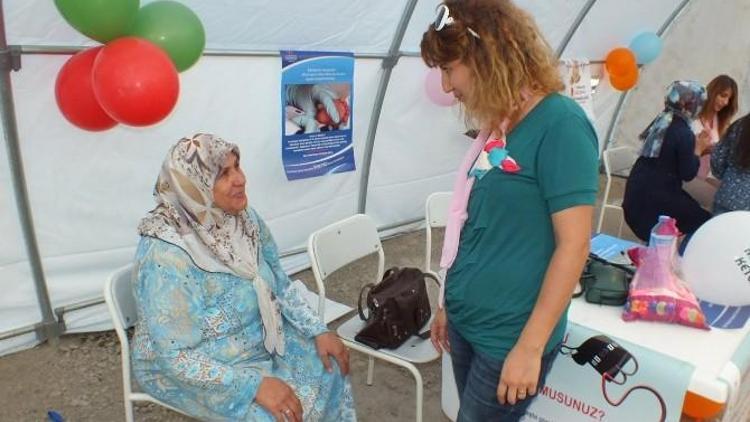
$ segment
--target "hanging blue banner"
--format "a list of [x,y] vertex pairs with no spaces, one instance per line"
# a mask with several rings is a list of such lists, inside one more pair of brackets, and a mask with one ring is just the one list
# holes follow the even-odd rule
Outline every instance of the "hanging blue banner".
[[353,80],[354,58],[352,53],[307,52],[301,51],[282,51],[281,103],[282,127],[282,159],[287,179],[291,180],[314,177],[327,174],[346,172],[355,170],[352,137],[353,105]]

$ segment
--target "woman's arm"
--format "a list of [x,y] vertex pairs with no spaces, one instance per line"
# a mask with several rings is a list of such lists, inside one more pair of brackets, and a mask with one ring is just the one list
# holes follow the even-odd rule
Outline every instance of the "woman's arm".
[[543,352],[551,334],[570,301],[575,287],[579,280],[589,252],[593,206],[582,205],[565,209],[552,215],[556,246],[544,278],[541,290],[531,314],[516,344],[507,357],[504,365],[498,390],[498,397],[502,403],[504,396],[510,404],[514,404],[520,391],[520,398],[526,397],[526,392],[532,395],[536,392]]
[[282,313],[287,320],[305,336],[309,338],[315,337],[329,330],[314,310],[300,296],[296,289],[291,288],[291,281],[281,265],[276,244],[268,227],[263,220],[256,212],[252,211],[259,226],[262,255],[271,268],[276,282],[276,294],[278,298]]
[[689,128],[675,125],[673,124],[666,132],[664,142],[665,146],[669,144],[673,145],[677,152],[677,169],[679,180],[689,181],[695,178],[698,173],[700,165],[700,160],[699,158],[706,146],[710,141],[705,133],[703,132],[696,137]]
[[546,273],[538,299],[530,317],[517,343],[526,350],[532,350],[541,354],[544,350],[550,335],[570,301],[574,290],[579,280],[589,252],[590,244],[591,223],[593,212],[593,206],[576,206],[556,213],[552,215],[556,246]]
[[253,211],[260,230],[261,246],[263,257],[272,269],[276,283],[277,295],[282,313],[289,322],[306,337],[315,338],[316,348],[322,363],[329,372],[333,370],[330,357],[335,358],[343,375],[347,375],[349,371],[349,353],[335,333],[329,331],[326,325],[312,308],[300,296],[297,290],[292,288],[290,280],[280,263],[277,247],[269,229],[259,215]]

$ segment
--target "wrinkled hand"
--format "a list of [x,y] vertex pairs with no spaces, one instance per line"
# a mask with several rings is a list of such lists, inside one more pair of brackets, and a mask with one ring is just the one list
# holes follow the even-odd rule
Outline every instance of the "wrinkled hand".
[[504,362],[497,390],[497,395],[499,403],[503,404],[507,403],[513,405],[517,402],[525,399],[536,394],[540,375],[541,365],[541,352],[532,350],[517,344],[510,352],[507,356]]
[[450,346],[447,333],[447,316],[444,308],[439,308],[436,313],[430,328],[430,335],[431,341],[436,350],[439,352],[445,351],[450,352]]
[[317,351],[320,358],[324,366],[328,372],[332,372],[332,366],[330,360],[330,356],[336,359],[337,362],[342,374],[346,376],[349,372],[349,352],[336,334],[332,332],[327,332],[317,336],[315,339]]
[[303,410],[300,402],[293,389],[287,384],[277,378],[271,377],[264,377],[262,380],[256,395],[255,400],[258,404],[270,412],[277,421],[281,422],[288,421],[301,422],[303,419]]

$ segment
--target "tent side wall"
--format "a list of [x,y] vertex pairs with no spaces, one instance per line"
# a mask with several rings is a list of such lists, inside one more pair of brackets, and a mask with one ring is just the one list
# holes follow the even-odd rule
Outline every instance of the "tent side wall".
[[[120,127],[99,134],[77,130],[61,117],[53,98],[55,76],[69,54],[24,54],[22,70],[12,74],[17,120],[33,219],[53,308],[101,296],[101,286],[111,270],[131,261],[138,238],[135,228],[139,219],[152,207],[151,189],[167,148],[181,137],[200,131],[213,132],[241,146],[241,162],[247,174],[250,203],[266,218],[282,251],[286,253],[288,270],[305,267],[304,240],[310,231],[358,211],[368,131],[382,74],[382,57],[386,57],[406,2],[394,8],[391,2],[337,1],[337,14],[316,15],[320,7],[289,2],[226,0],[219,5],[199,0],[181,0],[199,14],[207,29],[209,53],[193,68],[181,74],[181,97],[173,114],[159,125],[143,129]],[[463,119],[457,110],[437,107],[424,98],[424,77],[426,69],[417,54],[422,33],[432,20],[437,0],[418,1],[400,50],[405,53],[393,69],[374,140],[365,207],[382,228],[422,218],[424,200],[430,192],[450,189],[455,166],[466,146]],[[277,53],[280,49],[355,51],[353,142],[357,171],[287,183],[280,158],[281,107],[280,102],[280,60]],[[564,54],[601,60],[603,44],[598,38],[584,37],[582,33],[605,33],[616,27],[609,46],[626,43],[640,25],[639,20],[648,9],[647,29],[656,29],[679,1],[665,0],[655,9],[645,0],[624,3],[613,0],[527,0],[518,2],[535,16],[554,49],[563,45],[568,34],[573,36]],[[12,192],[10,174],[0,165],[0,228],[9,241],[0,246],[0,283],[9,293],[0,298],[0,333],[41,320]],[[6,3],[9,43],[39,51],[93,45],[67,25],[48,0]],[[74,312],[64,318],[69,331],[108,328],[108,316],[101,306]],[[597,110],[612,110],[616,93],[603,88],[596,96]],[[632,7],[642,12],[630,11],[614,22],[606,13]],[[578,31],[570,28],[590,5]],[[597,121],[598,130],[608,125],[609,113]],[[10,342],[0,342],[0,354],[8,351]],[[13,348],[28,341],[28,337],[14,339]],[[279,28],[299,28],[293,35]],[[0,150],[0,164],[9,160]]]

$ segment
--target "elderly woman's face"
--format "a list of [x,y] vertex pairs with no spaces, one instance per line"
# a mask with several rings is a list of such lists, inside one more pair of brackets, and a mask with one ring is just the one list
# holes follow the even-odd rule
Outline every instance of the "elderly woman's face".
[[238,214],[246,208],[247,204],[247,197],[245,191],[245,186],[246,180],[243,171],[240,169],[238,157],[235,153],[229,153],[223,166],[220,170],[215,182],[213,190],[214,203],[218,207],[231,214]]

